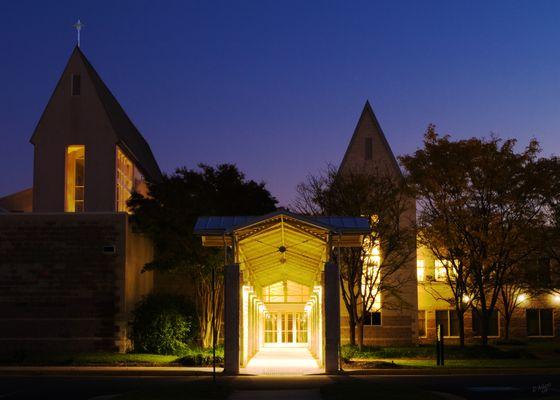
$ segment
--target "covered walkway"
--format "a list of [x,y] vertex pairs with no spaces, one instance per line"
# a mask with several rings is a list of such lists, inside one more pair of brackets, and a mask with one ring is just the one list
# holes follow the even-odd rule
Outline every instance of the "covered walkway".
[[195,227],[195,233],[201,235],[203,245],[210,247],[223,247],[225,261],[224,284],[224,369],[226,374],[238,374],[241,367],[244,372],[254,374],[305,374],[325,371],[331,373],[339,370],[340,318],[339,268],[333,257],[333,247],[358,247],[362,245],[363,235],[369,232],[369,220],[358,217],[311,217],[280,210],[262,217],[200,217]]
[[263,375],[300,375],[321,373],[322,371],[317,362],[308,349],[303,347],[283,348],[270,348],[264,347],[251,358],[246,367],[241,371],[248,374]]

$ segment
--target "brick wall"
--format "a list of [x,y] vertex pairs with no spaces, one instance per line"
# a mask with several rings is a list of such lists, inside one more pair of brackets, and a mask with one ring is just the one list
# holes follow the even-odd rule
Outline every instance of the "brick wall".
[[[87,351],[97,350],[112,351],[119,350],[123,339],[122,322],[117,320],[126,318],[124,291],[126,247],[127,214],[103,213],[86,214],[14,214],[0,215],[0,350],[46,351],[50,350]],[[115,252],[110,252],[107,246],[114,246]]]

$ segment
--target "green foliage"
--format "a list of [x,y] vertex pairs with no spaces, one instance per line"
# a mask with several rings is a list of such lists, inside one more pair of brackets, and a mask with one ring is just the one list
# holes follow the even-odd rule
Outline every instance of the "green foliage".
[[[435,359],[436,352],[435,345],[431,346],[427,345],[420,346],[400,347],[380,347],[370,346],[364,347],[361,352],[356,346],[347,345],[342,347],[342,354],[343,360],[347,362],[353,359]],[[513,348],[515,349],[503,349],[493,346],[486,346],[475,345],[466,347],[454,346],[445,346],[445,355],[446,359],[464,360],[473,359],[518,359],[522,358],[527,359],[536,358],[533,354],[525,349]]]
[[140,301],[134,312],[131,338],[136,352],[142,352],[160,354],[178,354],[187,350],[187,345],[192,339],[196,330],[194,324],[194,307],[182,297],[162,294],[151,294]]
[[173,174],[164,176],[163,181],[149,185],[149,197],[134,193],[128,203],[133,214],[132,219],[137,228],[151,237],[155,245],[156,251],[154,260],[145,266],[145,270],[158,270],[162,271],[177,270],[190,271],[203,269],[208,273],[213,265],[220,267],[223,263],[222,250],[218,249],[203,247],[200,238],[194,234],[193,229],[199,216],[234,215],[261,215],[275,210],[277,201],[265,187],[264,183],[246,179],[244,174],[233,164],[220,164],[215,167],[200,164],[198,170],[183,168],[177,169]]
[[[188,366],[212,366],[213,358],[212,349],[206,349],[199,347],[191,347],[181,354],[180,358],[178,358],[176,362],[180,363],[181,365]],[[223,347],[216,347],[216,362],[217,366],[222,366],[224,361],[224,356]]]

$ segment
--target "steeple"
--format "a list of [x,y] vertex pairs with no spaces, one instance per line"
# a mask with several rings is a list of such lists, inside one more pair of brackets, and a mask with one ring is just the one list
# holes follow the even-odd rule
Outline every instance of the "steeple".
[[[59,81],[40,119],[30,140],[35,146],[42,136],[52,135],[64,125],[72,124],[72,134],[79,134],[86,121],[95,115],[99,123],[104,116],[115,137],[116,142],[123,148],[149,181],[155,181],[161,179],[161,171],[148,144],[91,64],[79,46],[76,44]],[[60,126],[51,126],[47,130],[45,124],[52,122]],[[76,83],[79,87],[80,94],[74,93]],[[103,116],[97,114],[97,109],[100,105]],[[57,116],[56,122],[49,116]]]
[[369,101],[370,100],[366,100],[355,129],[339,168],[339,171],[359,169],[376,169],[400,176],[402,175],[400,168],[374,112]]

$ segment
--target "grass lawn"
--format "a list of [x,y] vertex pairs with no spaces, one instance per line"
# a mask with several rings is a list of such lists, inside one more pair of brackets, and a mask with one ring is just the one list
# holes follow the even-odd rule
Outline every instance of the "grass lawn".
[[[540,342],[520,345],[506,345],[484,347],[476,345],[472,345],[461,348],[457,346],[445,346],[445,368],[452,368],[560,368],[560,345],[556,343],[544,343]],[[358,369],[381,368],[387,369],[396,368],[427,368],[436,367],[434,346],[394,347],[366,347],[361,351],[349,346],[343,346],[343,355],[347,368]]]
[[[453,359],[445,361],[445,368],[453,369],[470,368],[492,368],[497,369],[520,368],[560,368],[560,360],[517,359]],[[413,368],[436,368],[436,360],[424,359],[372,359],[370,360],[356,360],[345,364],[345,369],[361,369],[380,368],[384,369]]]
[[[128,353],[124,354],[116,353],[99,352],[81,353],[45,353],[17,352],[10,354],[0,354],[0,365],[65,366],[179,366],[210,366],[212,363],[212,350],[193,347],[179,355],[165,355],[134,353]],[[219,366],[223,359],[223,348],[218,348],[216,354],[217,363]]]
[[123,354],[115,353],[19,353],[0,356],[0,365],[27,365],[44,366],[48,365],[55,366],[93,366],[97,365],[112,366],[164,366],[179,365],[180,356],[172,355],[141,354],[131,353]]

